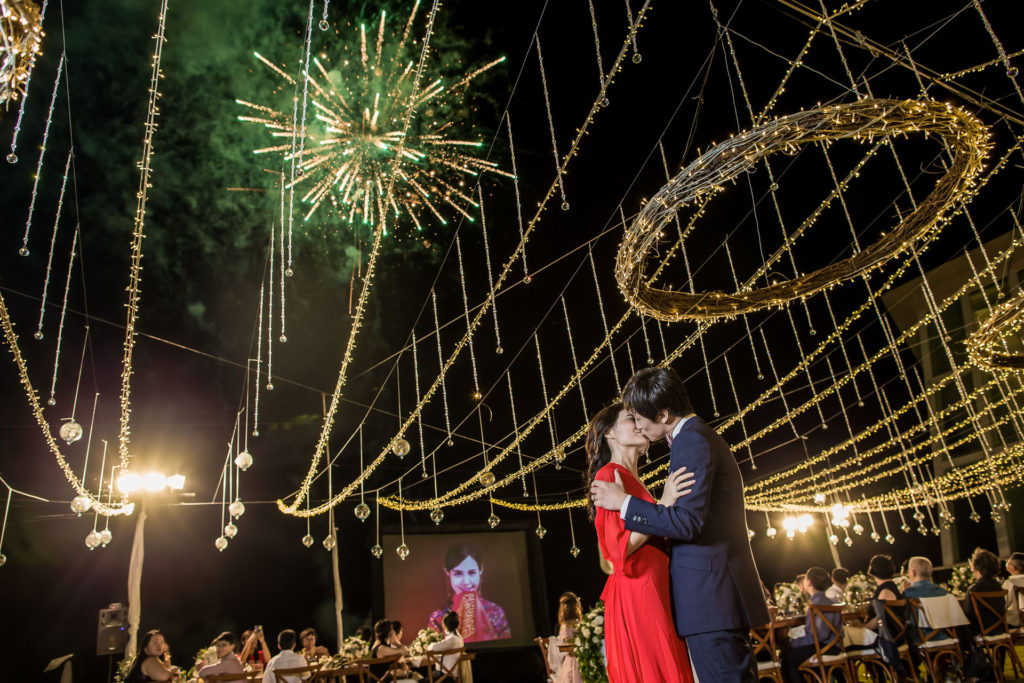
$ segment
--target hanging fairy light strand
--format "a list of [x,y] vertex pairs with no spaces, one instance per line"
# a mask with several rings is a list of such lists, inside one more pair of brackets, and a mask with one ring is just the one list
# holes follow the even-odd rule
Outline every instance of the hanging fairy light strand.
[[[69,172],[74,151],[69,151],[63,175],[52,233],[50,247],[45,271],[38,323],[34,338],[41,341],[44,337],[43,324],[52,270],[53,259],[55,251],[61,214]],[[74,252],[74,244],[72,250],[72,259]]]
[[65,54],[62,52],[60,57],[43,132],[43,136],[35,173],[33,177],[33,185],[22,243],[18,253],[25,258],[30,254],[28,246],[29,237],[43,165],[54,108],[58,94],[61,77],[65,63]]
[[[79,230],[77,225],[73,233],[73,238],[69,256],[64,293],[58,325],[58,331],[55,350],[54,363],[50,389],[50,396],[48,400],[48,405],[52,406],[56,404],[55,392],[63,338],[64,326],[70,290],[71,279],[78,240]],[[89,326],[85,325],[86,336],[83,345],[83,355],[85,341],[87,341]]]
[[44,34],[42,29],[49,0],[43,0],[41,8],[37,10],[34,2],[25,2],[5,3],[4,16],[0,19],[3,23],[5,43],[9,39],[12,53],[10,60],[4,64],[0,86],[0,102],[5,104],[21,94],[21,101],[15,121],[9,152],[6,156],[6,161],[12,165],[18,162],[17,145],[36,60]]

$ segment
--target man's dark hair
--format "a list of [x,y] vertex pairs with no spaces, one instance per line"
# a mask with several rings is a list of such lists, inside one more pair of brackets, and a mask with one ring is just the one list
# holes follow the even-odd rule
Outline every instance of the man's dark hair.
[[460,623],[458,613],[454,611],[449,611],[443,616],[442,623],[447,631],[453,633],[457,631]]
[[402,622],[395,619],[392,623],[392,627],[396,635],[403,630]]
[[296,632],[291,629],[284,629],[278,635],[277,640],[279,649],[284,650],[293,650],[296,644]]
[[871,576],[878,579],[890,579],[896,574],[896,568],[895,564],[889,555],[879,554],[872,557],[869,562],[867,573]]
[[836,567],[831,574],[831,578],[833,582],[840,585],[844,585],[848,582],[850,575],[849,571],[841,567]]
[[234,646],[236,642],[236,639],[233,633],[225,631],[218,635],[211,641],[211,645],[213,645],[220,641],[223,641],[230,645]]
[[819,567],[812,567],[806,571],[806,579],[816,591],[822,592],[828,589],[831,583],[831,578],[829,572],[823,568]]
[[632,376],[623,391],[622,400],[627,411],[633,414],[637,414],[652,420],[657,419],[659,412],[665,410],[671,415],[681,417],[694,412],[684,384],[676,372],[670,368],[643,368]]

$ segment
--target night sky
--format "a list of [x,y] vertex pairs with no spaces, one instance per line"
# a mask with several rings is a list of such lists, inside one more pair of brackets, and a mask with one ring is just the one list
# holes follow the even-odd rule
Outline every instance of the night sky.
[[[262,128],[239,122],[236,98],[262,102],[275,97],[276,80],[251,56],[254,50],[293,70],[301,51],[307,6],[271,0],[242,3],[170,0],[143,263],[142,292],[132,387],[132,454],[140,472],[152,468],[187,475],[186,494],[148,499],[141,630],[162,628],[180,665],[222,629],[316,627],[327,645],[335,642],[327,515],[311,519],[312,549],[300,544],[307,522],[279,513],[273,501],[293,495],[307,470],[352,323],[352,269],[366,267],[368,230],[322,212],[294,232],[294,277],[287,279],[287,339],[273,344],[274,391],[260,390],[260,437],[248,437],[255,464],[240,479],[245,512],[237,536],[221,554],[213,547],[221,526],[220,478],[237,411],[246,404],[246,361],[256,355],[259,291],[267,269],[269,229],[277,213],[279,160],[251,152],[270,143]],[[752,127],[745,99],[760,113],[808,38],[808,19],[779,1],[715,1],[718,22],[729,26],[743,82],[707,3],[652,2],[637,38],[638,64],[631,47],[564,178],[566,211],[557,188],[526,247],[529,284],[519,259],[497,297],[502,353],[489,314],[481,323],[473,349],[482,401],[473,400],[474,370],[465,351],[445,380],[455,446],[448,447],[443,404],[436,398],[423,412],[426,447],[435,456],[441,493],[482,468],[481,429],[489,459],[514,437],[506,373],[510,373],[521,428],[573,374],[562,296],[581,363],[627,310],[612,273],[623,225],[665,181],[662,153],[672,175],[716,142]],[[50,3],[14,165],[0,163],[0,203],[5,231],[0,250],[0,286],[43,403],[49,392],[72,227],[79,225],[81,242],[72,277],[56,392],[57,405],[44,411],[54,432],[71,413],[85,334],[89,328],[75,416],[87,428],[95,394],[99,394],[87,481],[95,489],[102,438],[116,451],[129,247],[158,2]],[[12,362],[0,362],[0,475],[12,486],[50,502],[14,495],[2,549],[0,608],[9,625],[1,652],[12,680],[35,679],[48,659],[74,651],[77,680],[103,680],[108,661],[94,654],[96,613],[110,602],[124,602],[134,517],[111,519],[112,545],[90,552],[83,543],[93,517],[76,518],[67,505],[73,495],[33,420]],[[440,8],[433,47],[454,76],[504,55],[508,59],[473,83],[459,132],[484,142],[479,153],[511,171],[506,119],[512,119],[523,221],[533,218],[556,176],[534,36],[540,37],[558,155],[563,155],[599,94],[594,32],[586,1],[512,3],[448,2]],[[412,335],[415,331],[422,388],[439,374],[430,288],[436,290],[445,358],[466,330],[460,281],[465,281],[471,317],[489,291],[480,221],[457,221],[416,234],[400,224],[386,237],[331,441],[333,491],[360,472],[357,429],[362,422],[367,462],[385,448],[414,403]],[[724,419],[773,385],[769,361],[783,375],[810,349],[834,328],[820,297],[800,306],[749,315],[764,380],[759,380],[742,320],[719,322],[674,363],[706,420]],[[941,74],[956,72],[1000,56],[970,1],[874,0],[839,22]],[[762,167],[716,197],[685,244],[696,290],[735,290],[722,245],[727,241],[739,278],[749,277],[783,238]],[[831,33],[817,37],[769,115],[853,100],[846,69],[875,97],[916,98],[922,89],[913,71],[847,41],[839,58]],[[551,631],[559,593],[573,589],[589,607],[604,586],[593,531],[579,509],[571,517],[581,554],[572,558],[568,513],[542,512],[547,538],[534,544],[539,599],[547,598],[548,612],[538,615],[539,635]],[[692,322],[641,326],[634,315],[582,380],[589,413],[610,401],[632,370],[682,343],[696,328]],[[848,436],[839,401],[822,403],[828,431],[814,409],[787,423],[754,444],[756,471],[745,448],[737,452],[747,482],[778,472]],[[359,493],[336,507],[347,635],[374,619],[374,517],[362,524],[351,514]],[[932,83],[927,93],[975,113],[992,131],[994,161],[1021,135],[1024,106],[999,64],[954,82],[980,96],[984,108]],[[890,229],[910,205],[892,158],[871,165],[851,187],[846,204],[863,245]],[[772,157],[783,221],[792,232],[834,185],[815,147]],[[822,525],[793,541],[765,539],[763,513],[749,514],[756,558],[766,583],[789,579],[812,564],[832,565]],[[972,220],[982,242],[1013,228],[1008,211],[1019,211],[1024,162],[1018,151],[971,203]],[[496,274],[520,242],[514,186],[508,177],[482,177],[491,266]],[[496,498],[552,503],[582,494],[585,457],[577,441],[561,468],[544,467],[533,477],[498,490]],[[843,212],[833,206],[792,250],[803,273],[850,256],[852,242]],[[365,484],[368,503],[376,493],[431,498],[433,479],[420,477],[422,450],[415,425],[406,434],[414,449],[403,461],[390,456]],[[406,3],[329,3],[330,32],[313,31],[314,51],[330,52],[333,41],[353,41],[359,22],[374,23],[379,6],[404,22]],[[915,196],[927,194],[942,170],[939,144],[913,138],[896,143]],[[57,62],[63,48],[68,71],[54,110],[27,257],[18,256]],[[58,233],[42,342],[33,340],[62,170],[73,137],[74,165]],[[602,62],[609,68],[629,28],[621,0],[594,0]],[[971,224],[953,221],[921,257],[927,270],[977,245]],[[981,3],[1007,54],[1024,49],[1010,1]],[[487,497],[446,510],[441,531],[485,530]],[[937,538],[897,532],[898,517],[888,516],[898,540],[890,549],[898,563],[914,553],[941,557]],[[575,388],[554,409],[554,437],[561,441],[586,419]],[[907,400],[908,390],[891,358],[874,369],[894,406]],[[842,395],[854,431],[879,420],[878,402]],[[865,301],[863,284],[847,284],[829,294],[840,320]],[[879,547],[865,537],[838,549],[844,565],[860,570]],[[847,173],[863,155],[865,146],[844,142],[829,149],[838,174]],[[787,412],[777,396],[755,409],[745,426],[752,433]],[[991,523],[959,530],[964,556],[976,544],[996,549]],[[543,423],[522,444],[526,462],[550,451],[552,435]],[[882,348],[884,335],[873,313],[853,326],[871,351]],[[537,515],[496,507],[503,529],[534,529]],[[690,288],[685,268],[676,256],[661,281],[677,289]],[[424,510],[404,515],[406,532],[435,530]],[[786,387],[787,406],[812,397],[804,378]],[[10,142],[17,106],[0,114],[0,148]],[[81,474],[86,439],[63,450]],[[382,508],[381,533],[398,532],[399,514]],[[822,362],[810,370],[818,389],[833,381]],[[328,497],[326,473],[313,487],[313,503]],[[863,493],[905,486],[889,477]],[[542,348],[544,389],[539,378],[534,331]],[[515,454],[494,469],[499,476],[514,470]],[[907,347],[901,356],[910,367],[922,361]],[[661,443],[650,450],[656,464],[667,456]],[[735,425],[723,434],[733,444],[743,437]],[[780,278],[793,276],[787,259],[777,269]],[[454,235],[461,239],[463,267],[456,260]]]

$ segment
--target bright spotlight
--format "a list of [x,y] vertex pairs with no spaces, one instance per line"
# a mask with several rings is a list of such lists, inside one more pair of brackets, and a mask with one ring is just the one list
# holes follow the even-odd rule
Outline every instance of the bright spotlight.
[[800,515],[798,519],[798,525],[801,531],[805,531],[805,530],[813,525],[813,517],[809,514],[805,513]]
[[174,490],[183,490],[185,483],[185,476],[183,475],[178,474],[167,477],[167,486]]
[[157,472],[150,472],[145,475],[142,480],[142,485],[147,491],[154,492],[161,490],[167,485],[166,476]]
[[117,487],[124,495],[130,495],[139,490],[142,486],[142,478],[137,474],[129,472],[119,476],[117,480]]
[[787,532],[791,532],[797,528],[798,524],[797,519],[793,517],[786,517],[783,521],[783,527]]

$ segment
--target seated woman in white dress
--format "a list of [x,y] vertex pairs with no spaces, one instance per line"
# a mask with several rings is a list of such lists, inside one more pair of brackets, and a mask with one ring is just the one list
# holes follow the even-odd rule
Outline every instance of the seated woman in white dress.
[[569,645],[573,644],[577,627],[582,617],[581,605],[577,596],[571,592],[566,592],[560,597],[558,614],[559,630],[557,638],[549,640],[549,662],[561,660],[559,665],[551,670],[557,670],[555,683],[582,683],[578,659],[573,654],[564,654],[558,651],[558,645]]
[[[434,652],[440,652],[464,647],[464,642],[458,630],[460,624],[458,612],[450,611],[443,616],[442,620],[445,636],[443,640],[429,645],[427,649]],[[440,663],[434,665],[440,671],[457,671],[457,677],[461,679],[461,668],[455,668],[459,661],[460,653],[442,655]]]

